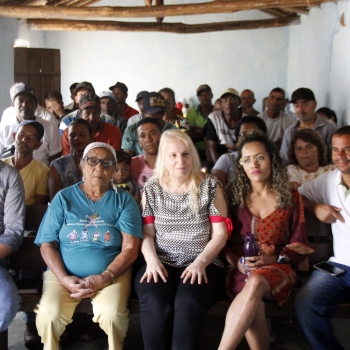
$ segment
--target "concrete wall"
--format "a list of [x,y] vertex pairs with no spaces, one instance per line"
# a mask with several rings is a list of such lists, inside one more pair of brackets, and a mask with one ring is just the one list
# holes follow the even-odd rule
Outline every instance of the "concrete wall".
[[[180,97],[193,98],[192,102],[198,103],[195,92],[199,84],[210,84],[214,93],[214,98],[218,98],[223,90],[228,87],[233,87],[240,91],[248,87],[255,92],[257,98],[256,109],[261,110],[261,100],[275,86],[286,87],[287,77],[288,28],[252,30],[186,35],[162,33],[84,32],[46,32],[46,44],[48,48],[61,48],[62,91],[66,103],[69,99],[69,87],[72,82],[86,80],[92,82],[97,92],[101,91],[118,81],[124,82],[129,88],[128,103],[135,107],[135,95],[142,90],[156,91],[166,86],[174,89],[178,101]],[[224,16],[202,16],[195,18],[199,22],[208,22],[222,20],[230,21],[240,17],[236,14]],[[193,23],[195,19],[187,18],[170,18],[165,20]],[[251,18],[269,17],[253,11],[249,14]]]
[[17,20],[8,18],[0,17],[0,63],[1,84],[0,95],[0,117],[2,112],[10,103],[9,88],[13,84],[14,76],[14,52],[13,47],[14,41],[17,37]]
[[[8,89],[13,82],[13,43],[16,38],[28,39],[31,47],[56,48],[61,49],[62,91],[65,102],[70,102],[68,87],[72,82],[86,80],[92,81],[98,93],[118,81],[125,82],[129,88],[128,103],[136,107],[134,100],[137,93],[141,90],[158,90],[163,87],[168,86],[174,89],[178,100],[182,97],[191,98],[192,103],[196,103],[195,90],[199,84],[208,83],[212,88],[216,99],[225,87],[234,87],[240,91],[245,88],[251,88],[256,94],[257,102],[254,108],[261,110],[261,99],[274,87],[279,86],[286,89],[289,96],[297,87],[306,86],[314,91],[318,101],[318,106],[328,106],[335,110],[340,120],[339,125],[350,124],[350,102],[349,95],[350,68],[350,8],[349,2],[328,3],[311,10],[308,16],[301,16],[301,25],[283,28],[182,35],[158,33],[88,32],[49,32],[29,31],[22,21],[0,17],[0,63],[2,88],[0,92],[0,111],[10,105]],[[194,16],[166,18],[167,22],[199,23],[270,17],[259,12],[250,12],[221,15]],[[344,13],[344,27],[340,23],[340,17]],[[137,0],[130,0],[132,6],[139,4]],[[106,0],[103,5],[110,5]]]
[[0,15],[0,75],[1,79],[0,100],[0,117],[1,117],[3,110],[9,106],[11,102],[9,92],[10,87],[14,82],[14,43],[17,38],[29,41],[30,47],[45,48],[45,32],[31,31],[27,29],[26,21],[2,17]]
[[[287,89],[290,93],[297,88],[302,86],[311,88],[314,92],[318,103],[318,107],[328,106],[337,112],[339,126],[350,124],[350,70],[349,66],[350,58],[350,9],[349,2],[328,3],[311,10],[309,16],[301,16],[301,26],[290,27],[289,32],[288,73],[288,78]],[[345,26],[341,25],[341,20],[342,14]]]

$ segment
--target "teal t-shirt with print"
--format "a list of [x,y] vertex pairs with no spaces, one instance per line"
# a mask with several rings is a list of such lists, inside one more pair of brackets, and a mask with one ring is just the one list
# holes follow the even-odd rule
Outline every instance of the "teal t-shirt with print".
[[45,215],[39,229],[35,242],[36,244],[57,241],[64,265],[69,274],[82,278],[90,275],[102,273],[121,251],[122,245],[122,232],[142,239],[142,221],[139,207],[133,197],[125,191],[119,188],[116,192],[112,187],[96,202],[90,200],[90,206],[84,193],[77,184],[62,190],[56,194]]

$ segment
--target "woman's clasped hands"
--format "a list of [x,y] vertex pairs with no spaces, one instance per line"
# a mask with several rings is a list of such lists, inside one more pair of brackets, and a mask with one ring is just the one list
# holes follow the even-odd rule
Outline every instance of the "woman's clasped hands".
[[264,266],[276,263],[278,258],[276,255],[267,254],[262,252],[261,254],[257,256],[247,257],[243,257],[239,259],[237,266],[237,268],[241,273],[245,274],[249,274],[250,271]]

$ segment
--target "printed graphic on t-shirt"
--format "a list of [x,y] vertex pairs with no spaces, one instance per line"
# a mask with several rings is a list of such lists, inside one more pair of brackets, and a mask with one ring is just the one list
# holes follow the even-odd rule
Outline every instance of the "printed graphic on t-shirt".
[[113,236],[110,228],[101,228],[104,226],[113,226],[105,223],[105,222],[98,214],[94,213],[93,215],[85,215],[85,219],[81,219],[79,223],[70,223],[66,226],[72,226],[83,225],[85,226],[79,234],[77,229],[73,229],[67,236],[70,244],[74,244],[82,242],[89,243],[100,243],[104,245],[111,243]]

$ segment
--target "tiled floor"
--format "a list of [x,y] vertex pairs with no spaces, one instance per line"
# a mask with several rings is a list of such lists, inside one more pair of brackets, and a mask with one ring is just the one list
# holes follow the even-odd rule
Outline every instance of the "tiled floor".
[[[85,315],[80,314],[75,316],[74,321],[68,328],[69,336],[67,340],[62,346],[62,350],[103,350],[108,342],[106,335],[93,341],[86,341],[81,339],[81,329],[89,322],[89,318]],[[276,343],[271,346],[271,349],[282,350],[312,350],[298,326],[286,327],[273,322],[272,328],[276,336]],[[221,336],[224,324],[224,318],[211,315],[208,319],[200,350],[213,350],[217,349]],[[129,330],[125,341],[124,350],[143,350],[142,336],[141,333],[139,315],[131,315]],[[22,341],[24,328],[21,317],[21,313],[18,313],[15,319],[9,329],[9,350],[27,350]],[[334,327],[338,337],[342,343],[346,350],[350,350],[350,320],[334,320]],[[249,349],[244,340],[238,348],[240,350],[245,350]],[[29,348],[36,350],[42,349],[42,345]]]

